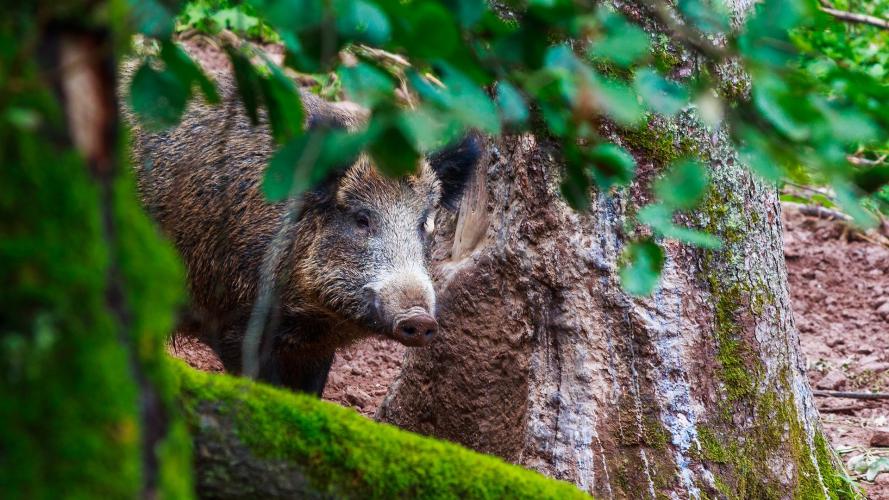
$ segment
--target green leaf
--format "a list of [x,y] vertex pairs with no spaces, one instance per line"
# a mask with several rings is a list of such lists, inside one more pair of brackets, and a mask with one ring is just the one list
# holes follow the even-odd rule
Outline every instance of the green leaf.
[[190,90],[193,84],[197,83],[208,102],[212,104],[218,103],[220,99],[214,84],[203,72],[199,66],[180,47],[170,40],[164,40],[162,44],[160,55],[168,70],[174,73],[180,81]]
[[487,10],[487,3],[481,0],[445,0],[445,3],[452,12],[456,12],[461,26],[465,28],[471,27],[479,21]]
[[262,92],[260,78],[249,59],[234,48],[227,47],[228,54],[233,67],[234,75],[240,97],[245,108],[245,112],[254,126],[258,125],[259,121],[258,109]]
[[655,181],[654,190],[658,198],[667,206],[682,209],[687,209],[695,207],[705,193],[709,182],[709,177],[707,169],[699,163],[691,160],[684,160],[673,165],[665,176]]
[[836,195],[836,201],[842,211],[851,216],[857,225],[864,228],[872,228],[876,226],[878,222],[875,217],[864,209],[862,205],[861,200],[855,193],[853,188],[847,181],[838,179],[833,181],[832,186]]
[[629,22],[622,16],[608,9],[600,8],[596,16],[601,24],[603,33],[590,43],[587,53],[590,58],[602,58],[622,67],[628,67],[647,56],[650,50],[650,39],[648,34],[638,26]]
[[412,4],[411,8],[402,10],[403,15],[398,24],[401,28],[398,34],[399,42],[406,48],[413,57],[430,59],[437,58],[446,58],[454,52],[460,42],[459,32],[454,17],[440,3],[426,2]]
[[229,29],[237,33],[246,34],[248,30],[256,28],[259,24],[259,20],[255,16],[251,16],[244,13],[243,8],[235,7],[229,7],[218,11],[212,15],[212,20],[217,23],[220,27]]
[[455,68],[444,67],[442,80],[446,87],[443,92],[447,97],[448,106],[452,115],[459,119],[465,126],[480,129],[488,133],[496,135],[500,133],[500,124],[496,107],[486,93],[472,80]]
[[392,120],[388,123],[384,123],[375,133],[375,139],[369,148],[369,152],[380,171],[392,177],[399,177],[414,172],[418,164],[419,155],[410,139],[396,121]]
[[623,126],[633,126],[640,123],[644,117],[644,111],[637,99],[636,93],[630,89],[627,85],[615,80],[605,79],[601,79],[596,84],[594,88],[599,103],[604,110],[610,117]]
[[654,204],[643,207],[637,214],[638,220],[649,227],[657,234],[663,237],[679,241],[702,248],[715,249],[721,248],[723,242],[717,237],[709,233],[673,224],[673,211],[667,206]]
[[603,143],[597,145],[590,150],[588,157],[593,178],[598,186],[602,189],[608,189],[615,185],[623,186],[629,183],[633,178],[636,166],[635,159],[624,149],[612,143]]
[[501,119],[504,123],[516,125],[524,124],[528,120],[529,116],[528,106],[521,94],[513,85],[506,81],[502,81],[497,84],[497,95],[496,100]]
[[590,180],[584,169],[583,158],[581,153],[570,138],[568,144],[563,143],[563,154],[566,165],[565,174],[560,186],[560,190],[563,197],[573,210],[584,211],[590,207]]
[[688,92],[684,87],[666,79],[650,68],[644,68],[636,73],[634,81],[634,88],[643,98],[645,102],[652,111],[665,115],[673,115],[679,111],[688,104],[689,96]]
[[368,139],[367,134],[335,130],[320,129],[311,131],[287,141],[271,158],[263,180],[263,191],[269,201],[274,202],[281,201],[290,196],[298,196],[317,185],[327,177],[332,170],[339,169],[343,170],[353,163],[365,146]]
[[295,35],[309,28],[318,26],[323,19],[324,5],[323,0],[248,0],[249,4],[255,8],[260,17],[268,22],[279,31],[282,36],[286,33]]
[[261,93],[266,106],[267,113],[272,134],[277,143],[281,143],[302,133],[305,116],[299,91],[292,80],[288,77],[276,66],[271,66],[271,71],[269,77],[259,79]]
[[135,21],[138,31],[147,36],[162,39],[168,38],[172,35],[174,26],[174,17],[164,4],[157,0],[129,0],[128,2],[131,7],[131,14]]
[[770,153],[770,147],[767,139],[760,133],[756,130],[750,127],[744,127],[741,133],[742,141],[742,145],[739,149],[739,156],[743,163],[754,172],[769,181],[776,182],[782,178],[784,172],[776,159]]
[[801,105],[798,98],[789,94],[786,84],[774,77],[768,78],[763,78],[755,81],[753,87],[753,102],[762,115],[777,129],[782,132],[790,139],[798,142],[806,140],[811,136],[810,125],[798,119],[795,112]]
[[156,71],[146,60],[139,68],[132,79],[130,91],[130,103],[134,112],[142,119],[146,126],[152,129],[162,129],[177,125],[187,103],[189,95],[189,89],[170,71]]
[[374,66],[364,62],[360,62],[353,67],[341,67],[338,73],[344,90],[349,99],[371,109],[378,103],[388,101],[392,99],[395,87],[395,83],[390,76]]
[[638,242],[632,243],[624,250],[624,263],[620,266],[619,274],[623,290],[633,295],[640,296],[648,296],[655,290],[663,268],[665,257],[664,250],[651,239],[647,239]]
[[375,45],[381,45],[388,41],[391,35],[391,28],[387,14],[374,3],[366,0],[337,0],[334,5],[337,14],[336,23],[338,32],[347,39]]
[[700,31],[711,34],[726,33],[730,30],[730,14],[725,4],[717,0],[679,0],[678,5],[679,9],[686,18]]
[[312,140],[318,141],[317,131],[296,138],[277,150],[269,161],[263,180],[263,193],[270,202],[277,202],[287,199],[290,194],[297,196],[309,189],[310,185],[309,177],[310,171],[310,166],[314,164],[313,157],[317,158],[320,153],[320,145],[316,145],[307,152],[307,145],[311,144]]

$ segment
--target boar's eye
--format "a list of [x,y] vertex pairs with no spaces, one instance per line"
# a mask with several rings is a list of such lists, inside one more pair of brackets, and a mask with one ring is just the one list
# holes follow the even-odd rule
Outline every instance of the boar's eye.
[[362,210],[354,213],[354,219],[356,226],[360,229],[364,231],[369,231],[371,224],[370,215],[366,210]]

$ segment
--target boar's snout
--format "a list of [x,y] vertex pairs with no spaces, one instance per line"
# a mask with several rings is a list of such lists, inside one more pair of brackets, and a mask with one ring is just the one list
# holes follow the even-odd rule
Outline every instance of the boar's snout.
[[437,321],[430,315],[424,312],[420,312],[400,319],[396,322],[393,334],[396,340],[407,346],[416,347],[426,346],[432,339],[437,331],[438,325]]
[[365,287],[365,296],[373,318],[372,323],[382,330],[381,332],[409,347],[423,347],[431,341],[438,329],[438,324],[435,318],[435,295],[431,281],[425,271],[411,270],[386,273],[383,278]]

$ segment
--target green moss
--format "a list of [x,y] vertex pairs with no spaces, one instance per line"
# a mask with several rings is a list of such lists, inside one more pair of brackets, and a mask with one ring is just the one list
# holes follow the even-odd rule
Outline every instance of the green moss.
[[663,167],[683,158],[701,158],[701,151],[693,139],[677,132],[675,126],[654,115],[650,115],[648,120],[636,128],[619,130],[619,134],[625,146],[636,154],[653,162],[658,166]]
[[368,498],[588,498],[571,484],[550,479],[531,471],[504,462],[499,459],[470,451],[456,445],[420,436],[369,420],[350,410],[311,397],[273,388],[244,379],[198,372],[182,365],[180,370],[184,400],[193,426],[200,426],[197,408],[203,402],[210,402],[221,412],[231,418],[237,436],[259,457],[282,460],[302,468],[311,484],[319,493]]
[[650,447],[657,450],[665,450],[669,441],[670,437],[669,433],[663,426],[658,419],[653,416],[647,415],[643,419],[643,441]]
[[721,463],[727,463],[729,458],[727,453],[712,430],[704,426],[698,427],[698,436],[702,449],[702,457],[706,460]]
[[[811,446],[792,397],[791,376],[787,368],[767,380],[765,370],[749,337],[745,337],[746,325],[775,305],[775,298],[762,278],[731,270],[743,268],[748,224],[760,225],[763,220],[753,217],[749,223],[743,219],[747,214],[746,207],[733,192],[719,191],[714,186],[702,204],[700,213],[701,225],[709,232],[723,239],[722,250],[703,250],[702,279],[709,285],[714,304],[714,343],[716,351],[717,373],[725,397],[720,404],[720,410],[698,429],[702,459],[712,462],[718,491],[727,498],[784,498],[789,494],[768,465],[772,458],[791,459],[796,476],[793,494],[796,498],[823,498],[826,489],[831,498],[855,498],[846,495],[850,488],[831,460],[812,459],[830,450],[817,434],[815,446]],[[739,434],[735,419],[753,419],[758,425]],[[819,440],[824,451],[819,453]]]
[[815,454],[818,466],[823,482],[832,498],[837,500],[858,499],[863,497],[862,493],[855,483],[846,473],[842,468],[839,461],[834,455],[821,432],[816,432],[814,438]]

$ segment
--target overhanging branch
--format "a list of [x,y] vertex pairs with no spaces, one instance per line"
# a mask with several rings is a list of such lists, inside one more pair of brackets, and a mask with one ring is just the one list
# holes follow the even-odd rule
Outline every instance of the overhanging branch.
[[878,17],[865,14],[855,13],[836,9],[826,1],[821,2],[820,10],[840,20],[851,23],[868,25],[889,31],[889,20]]

